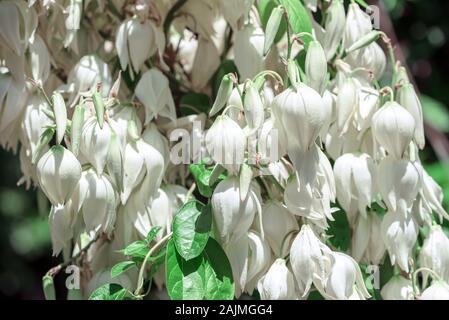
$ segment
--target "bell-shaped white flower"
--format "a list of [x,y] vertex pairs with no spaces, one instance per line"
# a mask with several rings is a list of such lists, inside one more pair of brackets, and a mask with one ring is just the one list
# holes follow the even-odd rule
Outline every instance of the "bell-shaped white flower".
[[44,83],[48,78],[50,74],[50,54],[44,41],[37,33],[29,46],[30,58],[30,64],[31,74],[34,80],[38,80]]
[[112,84],[112,77],[107,64],[96,55],[86,55],[79,60],[79,61],[73,68],[68,75],[67,82],[68,86],[67,91],[71,92],[71,95],[69,99],[70,104],[76,96],[81,92],[85,92],[96,87],[98,83],[101,83],[101,92],[102,96],[107,96]]
[[344,35],[345,26],[346,22],[345,15],[345,11],[343,1],[339,0],[336,0],[331,2],[330,6],[328,7],[326,17],[325,16],[324,34],[321,38],[322,45],[326,53],[327,61],[331,60],[334,56],[338,48],[338,46]]
[[418,298],[421,300],[449,300],[449,286],[446,282],[438,280],[437,280],[430,286],[422,292],[421,296]]
[[19,11],[13,1],[5,1],[0,4],[0,10],[1,14],[0,23],[1,28],[0,35],[2,46],[7,46],[11,50],[17,55],[22,55],[23,49],[21,42],[20,27],[20,15]]
[[387,152],[397,159],[401,159],[414,136],[415,128],[415,121],[412,115],[402,106],[395,102],[388,102],[375,113],[372,120],[373,135],[378,143],[387,150]]
[[390,211],[406,212],[410,210],[416,197],[422,186],[422,168],[420,165],[404,160],[396,160],[390,156],[388,156],[381,161],[378,167],[377,174],[378,175],[377,184],[383,200]]
[[386,248],[383,242],[381,228],[382,219],[374,212],[369,212],[366,217],[362,216],[358,216],[352,238],[351,255],[357,262],[361,262],[376,265],[380,264],[386,252]]
[[259,281],[258,286],[258,290],[260,294],[262,300],[296,300],[297,296],[295,290],[295,284],[293,275],[287,266],[285,260],[278,258],[272,265],[268,271]]
[[68,245],[73,235],[73,230],[72,226],[74,218],[70,202],[63,205],[60,204],[52,207],[50,212],[49,219],[51,235],[53,251],[53,255],[56,256]]
[[231,266],[235,283],[235,293],[236,297],[240,296],[242,292],[246,292],[252,294],[260,278],[266,271],[269,267],[271,262],[271,252],[268,243],[261,237],[259,233],[250,230],[249,232],[238,239],[233,240],[224,246],[224,249],[230,261]]
[[264,34],[261,28],[249,24],[246,25],[240,30],[235,33],[234,48],[234,60],[242,79],[252,78],[264,69],[264,64],[265,64],[263,55],[264,43]]
[[102,174],[106,164],[108,153],[112,132],[110,125],[106,122],[101,129],[96,117],[92,117],[85,121],[83,126],[81,143],[80,144],[80,150],[83,155],[95,168],[98,173]]
[[121,194],[121,200],[122,204],[125,204],[133,190],[141,183],[142,201],[147,204],[151,203],[151,199],[160,186],[162,180],[164,165],[164,160],[162,156],[155,148],[148,144],[143,139],[139,139],[136,141],[132,141],[127,144],[124,150],[123,167],[123,190]]
[[322,283],[318,282],[316,285],[321,294],[327,299],[335,300],[360,299],[364,300],[370,296],[366,288],[360,268],[356,261],[350,256],[340,252],[331,252],[330,255],[332,263],[326,283],[322,287]]
[[305,297],[309,293],[312,283],[315,281],[326,283],[327,275],[326,273],[329,268],[330,261],[327,256],[330,254],[330,249],[319,240],[308,224],[304,224],[292,244],[290,250],[290,260],[293,272],[295,276],[298,289],[301,297]]
[[[293,240],[294,232],[299,230],[298,223],[292,214],[280,203],[276,201],[269,201],[263,205],[262,210],[264,235],[276,257],[283,257],[287,254],[290,241]],[[254,229],[259,231],[260,226],[256,223],[254,223]]]
[[442,205],[443,199],[443,193],[442,189],[424,169],[422,169],[423,174],[422,185],[422,189],[420,192],[424,204],[428,209],[429,213],[435,212],[438,216],[441,222],[444,218],[449,220],[449,216],[445,209],[444,209]]
[[211,202],[213,214],[218,233],[224,243],[228,242],[232,239],[237,239],[247,233],[254,219],[256,212],[260,213],[260,197],[258,188],[254,183],[250,185],[250,188],[245,199],[242,202],[240,195],[239,177],[231,176],[220,182],[215,189],[211,198]]
[[243,161],[246,147],[246,137],[243,131],[238,124],[226,115],[223,115],[216,118],[216,120],[207,132],[205,138],[206,147],[211,157],[217,164],[221,164],[228,170],[230,174],[237,174]]
[[[440,225],[435,225],[430,227],[430,230],[428,235],[424,242],[419,255],[419,263],[420,267],[426,267],[432,270],[438,274],[444,281],[449,282],[449,239],[443,231]],[[427,283],[427,278],[424,273],[424,283]]]
[[287,147],[288,154],[295,167],[298,172],[298,177],[300,184],[300,188],[307,188],[310,194],[311,186],[315,179],[317,167],[319,160],[319,153],[315,141],[319,135],[322,127],[328,123],[331,116],[332,112],[328,105],[324,104],[322,97],[313,89],[301,83],[294,88],[290,88],[275,97],[272,103],[272,109],[279,125],[284,131],[289,133],[289,137]]
[[382,233],[382,237],[389,254],[391,263],[396,264],[407,273],[409,270],[409,260],[412,255],[412,251],[417,239],[419,230],[418,227],[411,214],[404,212],[399,212],[389,211],[384,217],[381,225]]
[[220,65],[220,53],[217,48],[213,41],[200,37],[198,40],[198,44],[191,72],[191,81],[193,89],[202,89],[205,87]]
[[287,139],[284,131],[280,129],[280,125],[275,125],[276,119],[273,117],[268,118],[262,126],[258,135],[257,144],[257,151],[259,158],[259,162],[263,164],[266,163],[271,163],[279,160],[286,153],[286,149]]
[[68,201],[76,187],[81,177],[81,165],[74,155],[70,151],[59,145],[54,146],[41,157],[37,165],[37,175],[40,186],[47,197],[53,205],[64,204]]
[[362,216],[366,217],[366,207],[370,207],[375,193],[375,172],[374,164],[370,156],[366,154],[354,155],[356,154],[347,153],[338,158],[335,162],[334,167],[334,174],[336,186],[337,198],[339,203],[346,212],[351,221],[355,220],[357,210]]
[[111,227],[110,223],[115,224],[115,215],[118,198],[109,177],[104,174],[99,174],[96,170],[90,169],[83,172],[77,189],[74,194],[73,203],[74,209],[81,212],[87,231],[97,231],[101,226],[106,232]]
[[355,3],[351,3],[348,8],[346,19],[346,26],[344,43],[347,49],[355,42],[368,33],[372,30],[372,26],[371,17],[359,7],[359,5]]
[[136,112],[136,108],[129,106],[125,105],[121,105],[107,110],[109,117],[109,123],[114,132],[119,136],[123,150],[128,140],[128,125],[129,121],[133,121],[136,126],[137,132],[142,132],[142,124]]
[[384,300],[414,300],[414,293],[412,283],[412,281],[400,275],[396,275],[391,278],[382,288],[380,294]]
[[152,68],[144,73],[138,83],[135,89],[135,93],[137,97],[143,104],[145,108],[145,124],[148,124],[152,120],[158,116],[162,116],[170,119],[174,121],[176,117],[175,107],[172,95],[169,86],[169,82],[166,76],[162,72],[155,68]]
[[156,149],[163,157],[167,166],[169,160],[170,154],[168,141],[166,137],[159,131],[157,127],[154,123],[150,123],[145,129],[142,135],[142,139],[147,143]]

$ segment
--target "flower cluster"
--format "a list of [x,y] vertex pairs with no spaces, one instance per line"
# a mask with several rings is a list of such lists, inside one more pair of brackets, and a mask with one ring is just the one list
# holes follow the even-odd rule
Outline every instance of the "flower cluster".
[[[171,296],[169,244],[164,268],[143,275],[152,250],[138,260],[130,260],[129,266],[141,265],[141,272],[131,268],[114,277],[114,267],[124,258],[121,249],[146,241],[159,250],[171,236],[177,236],[173,221],[193,196],[209,205],[213,222],[209,235],[219,242],[231,269],[234,296],[258,292],[261,299],[306,299],[317,293],[325,299],[366,299],[380,294],[383,299],[449,299],[449,239],[439,224],[449,217],[442,205],[442,190],[424,169],[418,156],[425,143],[422,107],[404,66],[394,60],[394,49],[386,34],[373,28],[370,15],[352,0],[346,11],[343,0],[302,1],[202,0],[124,0],[100,1],[6,0],[0,2],[0,145],[19,153],[23,178],[18,182],[41,189],[52,205],[49,217],[54,255],[62,254],[67,262],[76,258],[83,270],[83,293],[87,297],[103,284],[115,283],[140,297],[144,278],[153,280],[160,290],[166,285]],[[189,132],[189,148],[182,150],[195,165],[172,164],[170,154],[177,142],[169,138],[178,128]],[[393,275],[381,288],[367,288],[364,270],[367,265],[386,266]],[[208,155],[208,160],[190,151],[197,138]],[[350,236],[348,246],[340,247],[335,240],[344,233]],[[194,278],[182,282],[185,292],[194,291]],[[346,230],[334,230],[335,221],[346,221]],[[387,59],[381,44],[391,52],[391,62]],[[125,250],[127,256],[135,257],[135,252]]]

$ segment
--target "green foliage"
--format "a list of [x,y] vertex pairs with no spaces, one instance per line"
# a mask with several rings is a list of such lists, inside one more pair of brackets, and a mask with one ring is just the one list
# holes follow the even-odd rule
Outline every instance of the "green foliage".
[[129,269],[137,265],[136,264],[134,261],[122,261],[113,266],[111,270],[111,278],[117,277],[118,276]]
[[213,191],[218,183],[222,180],[226,178],[226,175],[222,173],[211,187],[209,184],[209,180],[212,174],[213,168],[207,168],[205,164],[205,159],[198,164],[190,164],[189,167],[190,172],[193,176],[195,180],[196,184],[201,195],[208,198],[212,196]]
[[180,107],[179,111],[181,116],[185,116],[202,113],[208,113],[211,107],[211,102],[209,96],[205,94],[191,92],[183,96],[180,101]]
[[348,220],[346,214],[343,210],[341,210],[333,214],[335,221],[329,221],[329,228],[327,234],[331,235],[327,242],[333,247],[340,251],[345,252],[349,248],[351,240],[351,232]]
[[56,300],[55,288],[54,287],[53,277],[49,275],[45,275],[42,279],[42,283],[44,294],[46,300]]
[[145,243],[146,242],[148,246],[154,239],[161,230],[163,228],[160,226],[156,226],[151,228],[145,239]]
[[202,254],[190,260],[186,260],[177,252],[175,244],[172,240],[167,244],[166,267],[166,283],[169,296],[173,299],[190,299],[194,300],[205,299],[233,299],[234,295],[234,285],[232,275],[232,270],[228,259],[225,253],[218,243],[210,237]]
[[121,252],[125,255],[133,258],[140,259],[144,259],[149,250],[149,248],[146,242],[141,240],[139,240],[134,242],[129,245],[124,249],[119,252]]
[[212,215],[210,206],[205,206],[200,202],[195,200],[191,200],[182,207],[175,216],[173,222],[173,240],[178,252],[186,261],[194,258],[201,254],[207,243],[212,222]]
[[118,284],[112,283],[108,283],[98,288],[94,291],[92,293],[89,298],[89,300],[124,300],[126,296],[127,292],[127,290],[120,285]]
[[[280,4],[282,4],[287,11],[288,21],[293,32],[293,33],[297,34],[306,32],[312,34],[312,25],[311,20],[307,11],[301,1],[297,0],[279,0]],[[306,49],[311,40],[312,40],[310,36],[305,36],[301,38],[304,42]]]

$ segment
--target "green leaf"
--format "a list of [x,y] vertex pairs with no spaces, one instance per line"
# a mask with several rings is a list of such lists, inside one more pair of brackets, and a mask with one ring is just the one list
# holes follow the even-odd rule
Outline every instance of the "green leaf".
[[435,129],[445,132],[449,132],[449,113],[446,106],[442,103],[428,96],[420,94],[420,97],[423,108],[423,114],[425,121],[429,122]]
[[[305,32],[312,33],[312,24],[308,13],[306,9],[300,0],[279,0],[280,4],[283,5],[287,12],[288,18],[289,23],[292,29],[293,33],[297,34]],[[306,48],[312,39],[308,36],[300,37],[304,42]]]
[[117,277],[118,276],[127,270],[133,267],[134,266],[136,266],[136,263],[133,261],[122,261],[113,266],[111,270],[111,278]]
[[[277,7],[277,3],[273,0],[260,0],[258,5],[258,9],[259,15],[265,32],[266,34],[266,29],[268,21],[273,9]],[[282,19],[274,41],[276,43],[281,40],[287,29],[287,23],[285,19]]]
[[154,239],[160,231],[163,228],[160,226],[155,226],[151,228],[146,237],[145,241],[148,246]]
[[178,300],[199,300],[203,298],[204,294],[204,276],[203,257],[202,255],[196,258],[186,261],[182,257],[177,251],[173,240],[170,240],[167,245],[166,264],[166,280],[167,292],[171,299]]
[[204,113],[208,113],[211,106],[211,102],[209,96],[205,94],[191,92],[186,94],[181,98],[180,103],[180,107],[179,111],[181,116],[186,116],[194,114]]
[[204,255],[205,283],[205,298],[209,300],[233,300],[235,288],[232,273],[231,265],[225,253],[217,241],[210,237],[203,254]]
[[210,206],[204,206],[200,201],[192,200],[183,205],[183,206],[174,217],[173,222],[173,238],[177,251],[184,259],[189,260],[195,258],[201,254],[207,243],[212,222],[212,216]]
[[212,175],[213,168],[207,169],[204,161],[198,164],[189,164],[189,170],[193,176],[195,180],[196,184],[201,195],[207,198],[211,197],[214,189],[218,183],[222,180],[226,178],[226,175],[222,172],[211,186],[209,185],[209,181]]
[[126,296],[127,290],[120,285],[118,284],[112,283],[108,283],[98,288],[93,292],[89,298],[89,300],[124,300],[125,296]]
[[54,287],[53,277],[49,275],[45,275],[42,279],[42,283],[44,294],[46,300],[56,300],[55,288]]
[[147,245],[144,241],[139,240],[134,242],[129,245],[123,250],[121,251],[124,255],[129,256],[135,258],[143,259],[146,255],[148,253],[149,249]]
[[331,237],[328,241],[331,245],[340,251],[345,251],[349,248],[351,239],[351,232],[348,220],[345,212],[341,210],[332,215],[336,221],[329,221],[329,226],[328,233]]

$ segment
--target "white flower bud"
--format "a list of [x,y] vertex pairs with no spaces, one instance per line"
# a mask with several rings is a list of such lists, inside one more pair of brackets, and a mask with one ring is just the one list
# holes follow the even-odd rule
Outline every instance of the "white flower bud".
[[173,121],[175,120],[176,116],[174,101],[169,86],[169,82],[166,76],[162,72],[155,68],[152,68],[144,73],[138,83],[135,89],[135,93],[137,97],[143,104],[145,108],[145,124],[148,124],[151,120],[159,115],[168,118]]
[[343,134],[347,132],[352,120],[356,110],[357,110],[359,105],[358,96],[358,89],[354,79],[348,77],[339,87],[339,89],[336,103],[337,117],[337,123],[340,134]]
[[423,118],[422,108],[421,103],[416,93],[412,84],[408,83],[399,87],[398,92],[398,103],[408,110],[413,117],[415,121],[415,127],[414,138],[419,148],[423,149],[425,145],[424,127]]
[[272,265],[268,271],[259,281],[258,286],[258,290],[260,294],[262,300],[296,300],[297,298],[295,291],[295,285],[293,275],[286,265],[285,259],[277,259]]
[[381,229],[382,229],[382,238],[389,253],[391,264],[396,264],[407,273],[409,270],[409,258],[411,257],[413,248],[417,239],[418,233],[419,232],[418,227],[411,215],[405,212],[399,212],[389,211],[383,218]]
[[355,155],[350,153],[347,153],[338,158],[335,162],[334,167],[334,173],[336,185],[337,198],[339,203],[348,215],[348,217],[353,223],[357,210],[362,216],[366,217],[366,207],[370,207],[375,193],[375,183],[374,185],[375,171],[374,164],[370,156],[366,154]]
[[396,275],[391,278],[382,288],[380,294],[384,300],[414,300],[414,293],[411,279],[407,279],[400,275]]
[[95,168],[98,173],[102,174],[107,161],[108,150],[112,134],[111,128],[107,123],[101,128],[95,117],[91,117],[84,123],[83,128],[82,137],[80,145],[80,150],[83,155]]
[[255,185],[252,184],[246,198],[242,202],[240,198],[240,189],[238,177],[231,176],[219,183],[215,189],[211,199],[212,209],[216,225],[219,235],[224,243],[228,242],[232,239],[238,239],[248,231],[252,223],[260,205],[260,197],[259,192]]
[[238,124],[226,115],[223,115],[216,118],[216,120],[207,132],[205,138],[206,147],[211,157],[217,164],[221,164],[228,170],[230,174],[237,174],[244,159],[244,154],[246,146],[246,137],[243,131]]
[[377,172],[378,176],[377,183],[382,198],[390,211],[406,212],[410,210],[416,197],[422,186],[422,167],[406,160],[395,160],[390,155],[380,162]]
[[436,280],[430,287],[429,287],[425,290],[423,292],[420,297],[420,300],[449,300],[449,285],[445,282]]
[[325,19],[325,33],[321,42],[326,53],[327,61],[331,60],[334,56],[338,48],[339,44],[343,37],[346,23],[344,6],[341,0],[332,1],[327,11]]
[[81,165],[74,155],[68,150],[61,146],[53,146],[49,151],[42,156],[37,165],[37,175],[39,183],[43,191],[53,205],[64,204],[68,201],[79,181],[81,176]]
[[387,150],[387,152],[397,159],[401,159],[414,136],[415,126],[415,121],[412,115],[404,108],[396,102],[388,102],[375,113],[372,120],[372,124],[373,134],[378,143]]
[[[448,238],[439,225],[430,226],[430,230],[428,235],[424,242],[419,255],[419,263],[420,267],[426,267],[436,272],[444,281],[449,282],[449,240]],[[427,278],[428,277],[424,276],[424,283],[427,283]]]
[[318,41],[311,41],[309,45],[307,52],[305,63],[305,71],[307,78],[309,86],[314,89],[319,93],[322,94],[325,88],[327,80],[327,61],[324,50],[321,45]]

